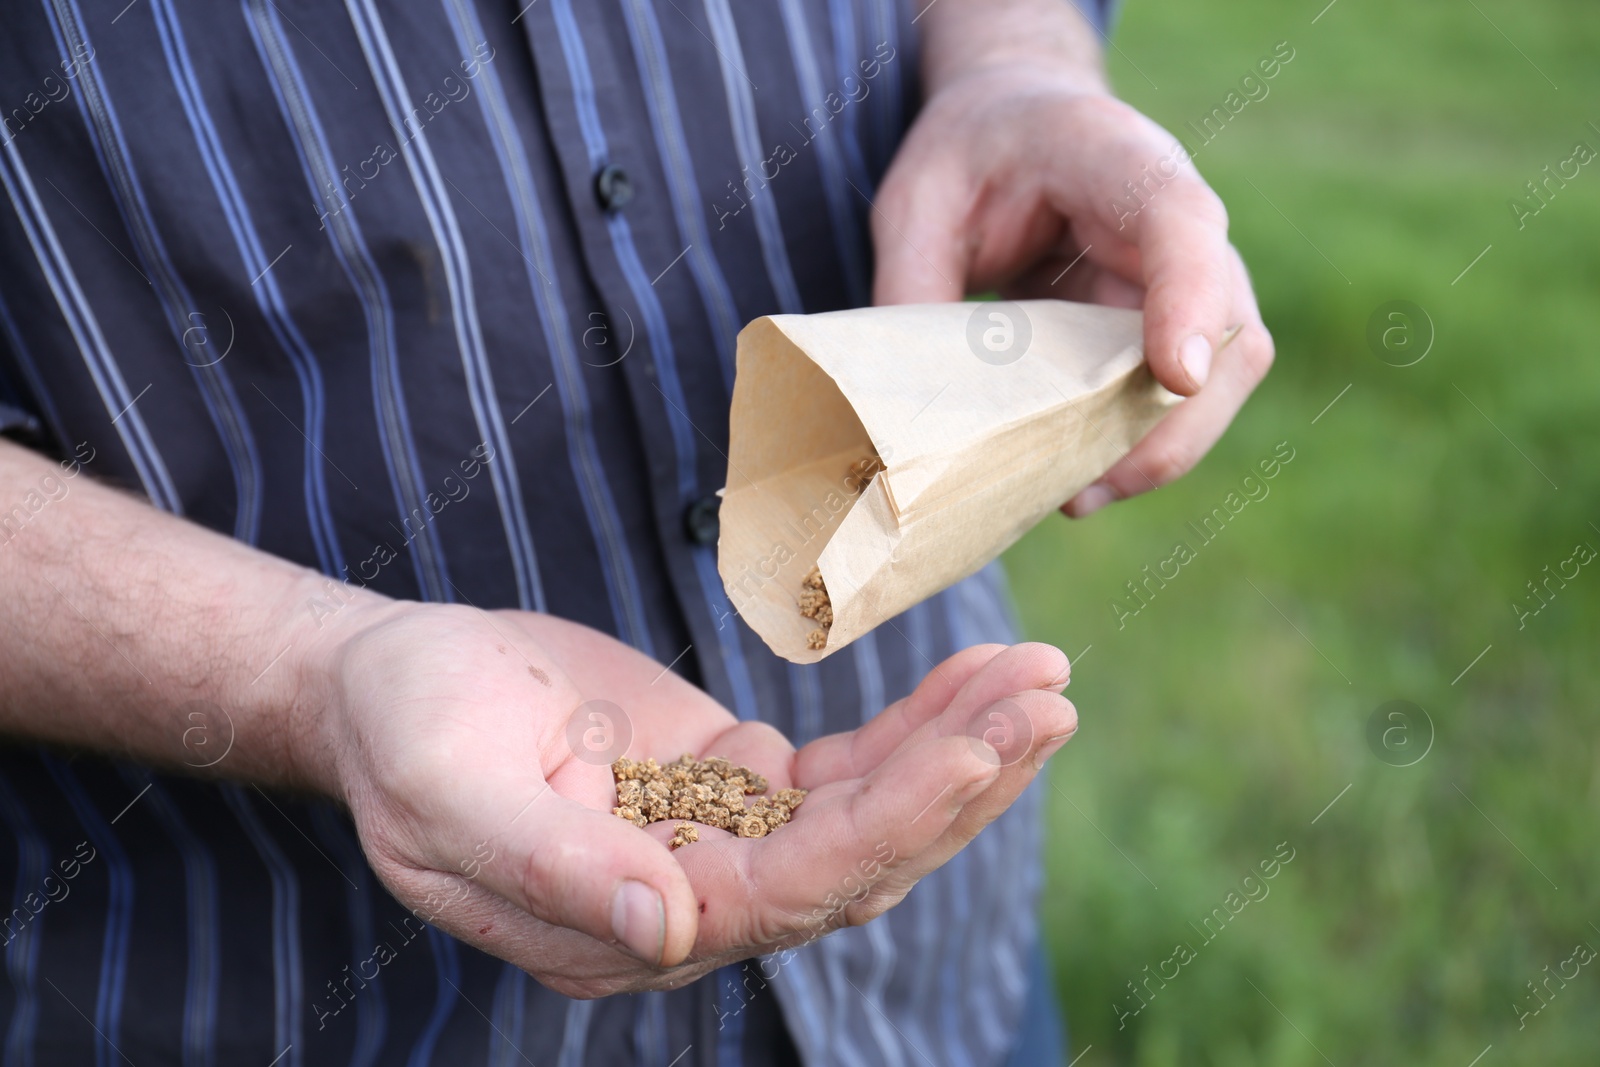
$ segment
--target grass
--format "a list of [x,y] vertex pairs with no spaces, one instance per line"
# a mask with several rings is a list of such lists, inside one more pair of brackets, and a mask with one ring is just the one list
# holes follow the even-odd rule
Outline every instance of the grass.
[[[1600,12],[1587,0],[1436,0],[1399,5],[1356,0],[1286,4],[1255,0],[1131,0],[1116,33],[1112,67],[1120,92],[1173,130],[1208,112],[1281,40],[1297,55],[1196,160],[1225,199],[1280,352],[1276,369],[1213,453],[1183,482],[1080,523],[1047,521],[1007,555],[1028,633],[1079,654],[1071,688],[1084,728],[1053,764],[1045,927],[1080,1065],[1411,1065],[1594,1064],[1600,1043],[1600,958],[1572,974],[1575,945],[1600,949],[1600,746],[1596,746],[1600,560],[1587,565],[1520,626],[1513,604],[1584,543],[1600,550],[1600,485],[1593,431],[1600,380],[1594,313],[1600,254],[1600,158],[1586,167],[1520,230],[1508,202],[1581,141],[1600,151]],[[1365,341],[1372,311],[1397,298],[1425,307],[1437,334],[1427,358],[1407,368],[1381,363]],[[1296,457],[1207,545],[1185,527],[1213,509],[1282,441]],[[1395,698],[1426,710],[1410,736],[1421,760],[1403,768],[1382,763],[1367,742],[1368,718]],[[1113,604],[1183,538],[1197,556],[1120,626]],[[1270,881],[1241,882],[1283,842],[1295,855]],[[1180,941],[1192,957],[1172,973]]]

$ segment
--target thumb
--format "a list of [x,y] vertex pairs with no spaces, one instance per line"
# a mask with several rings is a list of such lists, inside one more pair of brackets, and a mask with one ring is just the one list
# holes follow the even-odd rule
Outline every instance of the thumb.
[[481,867],[480,884],[546,923],[582,932],[600,941],[618,946],[652,966],[669,967],[681,963],[694,945],[698,929],[698,904],[686,873],[666,847],[641,830],[607,812],[596,811],[547,789],[495,842],[497,859]]
[[872,208],[871,227],[876,264],[872,303],[879,305],[960,301],[965,296],[969,264],[960,223],[967,213],[962,192],[963,179],[959,174],[929,166],[919,167],[900,159],[886,177]]
[[1146,275],[1145,344],[1146,358],[1157,379],[1172,392],[1187,396],[1198,393],[1209,377],[1214,356],[1228,339],[1233,298],[1227,213],[1219,198],[1196,175],[1171,182],[1162,192],[1163,201],[1142,214],[1137,221],[1139,247]]

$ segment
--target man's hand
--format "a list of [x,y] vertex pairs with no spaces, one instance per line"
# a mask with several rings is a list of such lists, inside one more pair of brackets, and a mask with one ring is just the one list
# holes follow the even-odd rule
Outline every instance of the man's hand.
[[[303,693],[326,710],[315,742],[331,790],[347,800],[369,859],[395,897],[425,920],[524,969],[563,994],[582,997],[681,985],[722,964],[787,947],[883,913],[1010,805],[1044,761],[1077,728],[1073,707],[1058,694],[1068,676],[1065,656],[1045,644],[969,648],[936,668],[913,694],[856,731],[819,740],[798,752],[772,727],[738,721],[704,693],[635,651],[597,632],[547,616],[385,602],[366,605],[339,623],[343,637],[307,660]],[[670,822],[641,830],[609,813],[615,801],[610,761],[622,755],[670,760],[683,752],[727,757],[767,775],[772,791],[794,785],[812,791],[788,825],[754,841],[703,827],[699,843],[669,853]]]
[[[968,648],[936,668],[917,690],[856,731],[819,739],[798,752],[772,727],[738,721],[708,696],[649,658],[596,631],[545,615],[399,602],[332,581],[94,483],[77,461],[59,466],[0,440],[0,498],[40,501],[0,544],[0,734],[100,751],[211,776],[318,791],[348,804],[369,860],[394,895],[420,919],[524,968],[555,989],[576,997],[681,985],[722,963],[781,949],[883,913],[1006,809],[1076,726],[1075,710],[1059,695],[1067,680],[1067,658],[1044,644]],[[745,840],[706,827],[699,842],[671,853],[666,823],[641,830],[615,816],[611,761],[622,755],[670,760],[685,752],[726,757],[762,772],[773,787],[811,790],[791,821],[767,837]],[[616,705],[612,723],[589,720],[594,700]]]
[[880,186],[872,221],[877,267],[873,300],[879,304],[947,301],[994,289],[1010,299],[1054,297],[1145,309],[1145,355],[1159,382],[1187,399],[1100,480],[1065,505],[1064,512],[1079,518],[1110,502],[1165,484],[1189,470],[1216,441],[1273,361],[1273,341],[1262,323],[1245,265],[1227,240],[1227,212],[1170,134],[1108,93],[1093,30],[1066,0],[941,0],[925,9],[925,103]]

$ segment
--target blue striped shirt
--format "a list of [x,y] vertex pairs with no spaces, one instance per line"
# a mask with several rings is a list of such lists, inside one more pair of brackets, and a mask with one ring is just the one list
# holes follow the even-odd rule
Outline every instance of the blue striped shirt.
[[[29,434],[47,451],[94,450],[89,470],[164,509],[340,579],[400,597],[549,612],[613,634],[679,670],[743,718],[769,721],[797,742],[860,725],[954,649],[1014,634],[1002,583],[991,568],[816,665],[780,662],[732,612],[716,571],[711,503],[724,478],[734,333],[754,316],[858,306],[870,298],[869,200],[917,103],[915,13],[894,0],[414,0],[237,0],[14,0],[0,43],[0,429]],[[1037,799],[1031,794],[884,918],[779,957],[725,969],[679,991],[575,1002],[422,924],[378,885],[345,816],[331,805],[13,745],[0,747],[0,883],[6,978],[0,985],[3,1062],[236,1064],[758,1064],[991,1064],[1005,1061],[1022,1010],[1039,877]]]

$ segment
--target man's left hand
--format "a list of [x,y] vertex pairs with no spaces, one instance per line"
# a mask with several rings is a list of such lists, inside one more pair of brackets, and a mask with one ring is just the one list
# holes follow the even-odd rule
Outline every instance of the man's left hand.
[[1073,518],[1168,482],[1188,471],[1215,443],[1272,363],[1274,351],[1242,260],[1227,238],[1227,212],[1171,133],[1109,94],[1103,82],[1094,30],[1063,0],[942,0],[927,9],[924,74],[928,97],[882,182],[873,212],[876,305],[944,301],[993,290],[1008,299],[1055,297],[1144,309],[1146,357],[1159,382],[1186,399],[1104,476],[1062,507]]

